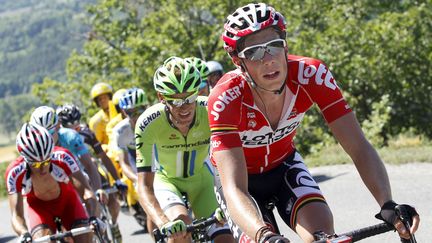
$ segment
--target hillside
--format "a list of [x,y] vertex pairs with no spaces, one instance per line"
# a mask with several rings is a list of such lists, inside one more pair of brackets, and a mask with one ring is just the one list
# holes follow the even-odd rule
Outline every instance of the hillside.
[[[29,95],[32,83],[41,83],[43,78],[48,76],[57,80],[65,80],[65,63],[72,50],[81,48],[85,40],[85,35],[89,29],[83,22],[86,12],[86,4],[96,1],[90,0],[79,1],[67,0],[2,0],[0,6],[0,115],[0,133],[10,138],[10,134],[14,134],[17,128],[19,128],[25,116],[35,105],[39,104],[38,98]],[[0,144],[9,143],[3,140]]]
[[72,49],[81,47],[85,39],[84,34],[89,29],[83,24],[82,20],[85,13],[85,5],[92,1],[42,0],[23,0],[19,1],[7,0],[3,0],[0,8],[0,55],[0,98],[23,93],[28,93],[32,83],[41,82],[46,75],[60,80],[64,79],[65,73],[65,61],[68,57]]

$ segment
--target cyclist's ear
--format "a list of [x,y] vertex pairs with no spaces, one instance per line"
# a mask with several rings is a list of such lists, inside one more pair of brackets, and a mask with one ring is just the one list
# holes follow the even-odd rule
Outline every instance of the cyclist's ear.
[[158,92],[157,91],[157,96],[160,102],[164,104],[165,104],[165,100],[163,98],[162,94]]

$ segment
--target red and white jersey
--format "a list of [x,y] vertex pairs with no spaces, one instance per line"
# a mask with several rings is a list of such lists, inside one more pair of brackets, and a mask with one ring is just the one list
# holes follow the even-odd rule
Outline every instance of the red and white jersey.
[[[31,173],[30,169],[21,155],[17,159],[8,166],[5,173],[6,185],[8,194],[12,194],[20,192],[24,195],[28,195],[32,190],[32,185],[30,173]],[[51,164],[50,173],[53,178],[60,183],[69,183],[69,176],[73,173],[79,170],[79,166],[74,157],[69,151],[61,147],[55,146],[51,158]]]
[[[287,89],[283,111],[277,128],[273,130],[263,112],[259,110],[254,101],[250,87],[247,83],[245,76],[238,69],[225,74],[211,92],[208,102],[208,108],[210,128],[212,132],[211,141],[211,153],[236,147],[243,147],[249,174],[255,174],[267,171],[282,163],[283,159],[294,151],[295,147],[293,141],[297,128],[302,120],[306,111],[310,109],[313,104],[317,104],[328,124],[351,111],[351,109],[344,99],[341,92],[328,68],[320,61],[312,58],[288,55],[288,74],[286,82]],[[212,155],[212,162],[215,163]]]

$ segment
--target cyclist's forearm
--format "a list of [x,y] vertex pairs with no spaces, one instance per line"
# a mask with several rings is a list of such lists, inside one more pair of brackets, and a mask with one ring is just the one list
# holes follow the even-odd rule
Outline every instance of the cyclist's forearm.
[[137,174],[134,171],[130,165],[128,158],[127,159],[128,155],[125,153],[124,153],[121,158],[119,162],[122,169],[122,171],[124,175],[135,183],[137,182],[138,178]]
[[84,166],[89,176],[92,188],[95,190],[99,189],[102,187],[101,182],[100,176],[99,176],[96,165],[91,161],[91,158],[89,154],[85,154],[80,157],[80,160]]
[[381,206],[386,202],[392,199],[391,189],[387,172],[383,163],[380,159],[375,149],[371,148],[367,149],[362,155],[357,158],[352,158],[363,181],[371,193],[379,204]]
[[86,189],[84,194],[84,198],[83,199],[87,209],[90,217],[99,215],[97,200],[93,192]]
[[170,221],[164,213],[157,200],[154,192],[153,185],[155,173],[151,172],[139,172],[138,175],[138,189],[139,201],[141,205],[147,214],[158,227],[159,228],[166,223]]
[[156,198],[154,194],[153,190],[143,189],[144,190],[139,190],[139,201],[141,205],[144,209],[146,211],[147,215],[151,217],[152,221],[156,224],[158,228],[160,228],[166,223],[170,221],[166,215],[165,215]]
[[17,234],[17,235],[21,235],[27,232],[28,232],[25,221],[23,217],[18,216],[15,214],[16,215],[12,215],[12,221],[11,219],[12,226],[14,230]]
[[254,239],[256,232],[261,228],[265,226],[265,224],[253,200],[249,194],[238,189],[232,189],[234,190],[223,191],[226,199],[228,210],[232,219],[242,230],[247,235],[253,239]]
[[98,156],[102,161],[103,165],[104,164],[108,171],[114,179],[115,180],[121,179],[120,178],[116,169],[113,163],[109,157],[108,157],[104,151],[103,151],[99,153]]

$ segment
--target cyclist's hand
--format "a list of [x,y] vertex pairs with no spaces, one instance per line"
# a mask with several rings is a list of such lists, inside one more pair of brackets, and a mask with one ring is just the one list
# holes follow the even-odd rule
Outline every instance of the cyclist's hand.
[[187,233],[186,230],[186,224],[181,220],[180,219],[164,224],[160,229],[162,233],[167,235],[169,237],[174,238],[178,238],[185,237]]
[[262,235],[258,242],[259,243],[290,243],[290,241],[286,238],[283,236],[269,231],[269,232],[266,233]]
[[89,223],[95,227],[100,233],[104,233],[105,232],[107,228],[107,224],[105,223],[100,219],[94,216],[91,216],[89,219]]
[[218,223],[222,225],[226,223],[225,214],[224,215],[223,210],[218,207],[215,211],[214,215],[218,221]]
[[95,193],[97,198],[99,202],[105,205],[107,205],[108,201],[108,197],[109,197],[105,190],[101,189],[97,189]]
[[404,204],[399,205],[392,200],[385,203],[382,207],[380,213],[376,214],[375,217],[386,222],[394,226],[397,231],[402,238],[408,239],[410,238],[410,234],[414,234],[416,231],[420,222],[419,216],[416,210],[412,206]]
[[20,243],[31,243],[32,241],[32,237],[30,233],[28,232],[27,232],[23,234],[19,237],[17,242]]
[[127,192],[128,188],[128,187],[121,179],[117,179],[119,180],[116,180],[114,184],[116,188],[117,188],[119,192],[123,193]]

